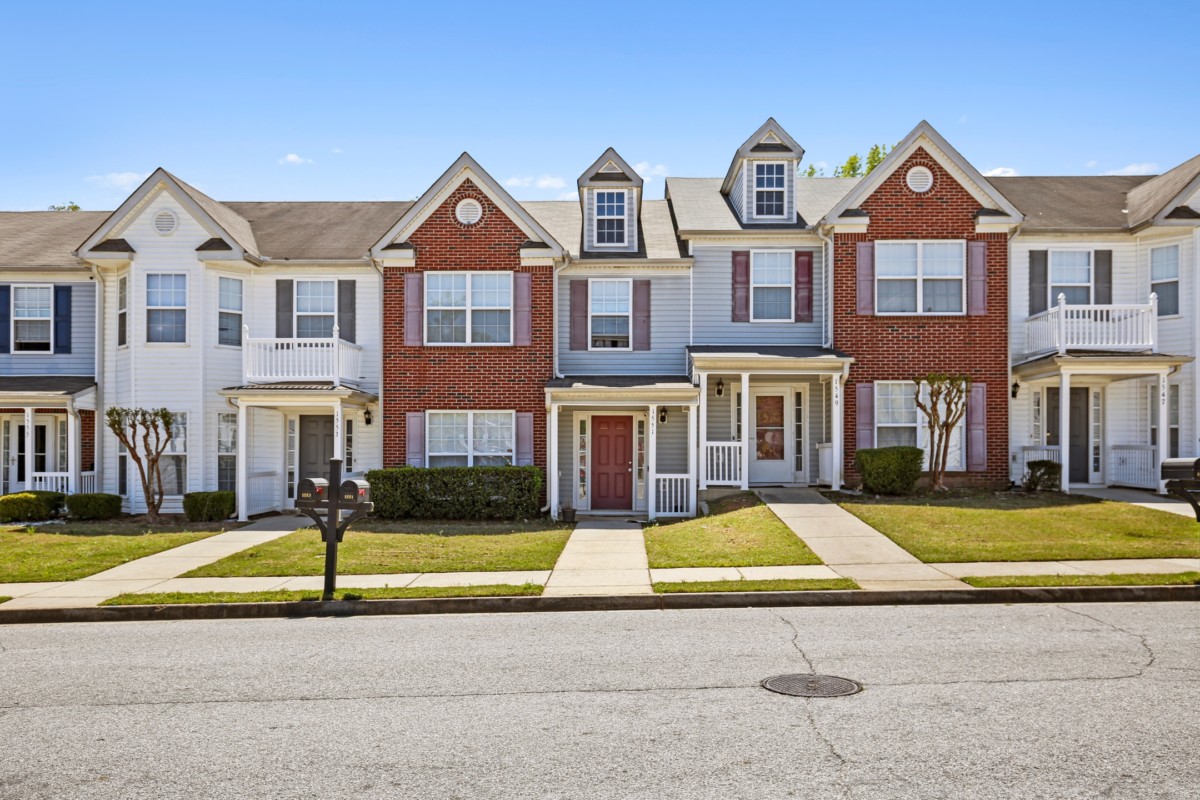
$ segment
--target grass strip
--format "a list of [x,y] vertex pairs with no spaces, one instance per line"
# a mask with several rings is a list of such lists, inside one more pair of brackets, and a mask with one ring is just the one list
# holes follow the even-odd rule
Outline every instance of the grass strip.
[[742,493],[722,498],[710,504],[710,512],[707,516],[646,527],[644,533],[650,568],[812,565],[821,563],[820,559],[753,493]]
[[653,590],[657,593],[690,593],[735,592],[804,591],[837,590],[853,590],[861,588],[851,579],[840,578],[838,579],[779,579],[681,582],[653,582]]
[[[182,592],[143,594],[122,594],[104,601],[101,605],[110,606],[141,605],[255,603],[276,602],[319,601],[321,596],[321,591],[273,590],[258,592],[213,592],[191,593]],[[535,596],[542,594],[544,587],[538,584],[508,585],[489,585],[445,587],[412,587],[345,589],[335,592],[335,600],[363,600],[474,597]]]
[[966,577],[962,580],[973,587],[984,588],[1078,586],[1149,586],[1172,585],[1193,585],[1200,584],[1200,571],[1162,574],[1145,573],[1125,574],[1086,575],[999,576],[983,577]]

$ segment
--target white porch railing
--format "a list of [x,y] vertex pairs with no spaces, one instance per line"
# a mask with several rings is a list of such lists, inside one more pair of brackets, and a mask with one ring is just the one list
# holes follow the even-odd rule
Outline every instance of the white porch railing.
[[335,327],[334,336],[328,339],[254,338],[244,337],[243,356],[243,369],[246,383],[267,383],[297,381],[330,381],[337,385],[359,382],[362,358],[362,346],[340,339]]
[[691,476],[684,474],[658,474],[656,478],[656,515],[662,517],[688,517],[694,514],[692,507],[690,487]]
[[248,493],[247,514],[255,514],[280,509],[280,495],[279,472],[272,470],[255,472],[247,476]]
[[1158,485],[1156,448],[1149,445],[1113,445],[1108,448],[1108,463],[1107,484],[1118,485],[1140,488],[1157,489]]
[[1054,352],[1062,354],[1069,350],[1157,351],[1157,295],[1151,294],[1149,303],[1112,305],[1067,305],[1061,293],[1056,306],[1028,318],[1025,322],[1027,354]]
[[1018,451],[1017,474],[1015,479],[1019,484],[1028,472],[1028,463],[1037,460],[1049,460],[1061,464],[1061,455],[1059,446],[1033,446],[1022,446]]
[[93,471],[81,473],[79,488],[79,493],[96,493],[96,473]]
[[704,455],[705,482],[710,486],[717,485],[740,486],[742,482],[742,442],[707,442]]
[[29,489],[36,491],[48,491],[66,493],[69,491],[70,478],[70,473],[66,472],[58,472],[50,473],[33,473]]

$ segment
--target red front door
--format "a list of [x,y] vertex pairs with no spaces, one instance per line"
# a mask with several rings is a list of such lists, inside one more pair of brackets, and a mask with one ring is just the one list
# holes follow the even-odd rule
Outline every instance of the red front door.
[[592,509],[632,510],[632,440],[633,422],[630,416],[592,416]]

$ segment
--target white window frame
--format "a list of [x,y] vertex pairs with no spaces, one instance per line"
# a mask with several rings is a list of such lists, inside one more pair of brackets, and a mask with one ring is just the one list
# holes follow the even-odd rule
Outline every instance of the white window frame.
[[[875,307],[877,316],[961,317],[967,315],[967,291],[968,273],[966,240],[956,239],[928,239],[924,240],[906,239],[876,240],[875,265]],[[915,276],[890,276],[880,277],[878,269],[878,253],[880,245],[893,245],[892,244],[917,245],[917,268]],[[941,276],[924,276],[924,248],[926,244],[942,245],[947,244],[957,244],[961,247],[963,268],[961,277]],[[911,312],[880,311],[879,290],[880,281],[916,281],[916,310]],[[960,311],[923,311],[924,285],[926,281],[944,281],[957,280],[961,283]]]
[[[588,278],[588,352],[631,352],[633,348],[633,305],[632,278]],[[610,347],[593,347],[594,338],[592,325],[593,317],[593,308],[592,304],[595,297],[594,286],[597,284],[625,284],[628,297],[628,310],[627,314],[613,313],[602,313],[594,315],[603,318],[618,318],[624,315],[628,320],[628,346],[622,348]]]
[[[452,270],[425,271],[423,280],[422,337],[425,346],[434,347],[512,347],[515,336],[515,284],[513,271],[485,270],[470,271]],[[429,332],[428,315],[431,310],[464,310],[466,315],[465,322],[466,342],[433,342],[429,340]],[[508,342],[471,342],[473,326],[473,314],[475,310],[484,311],[508,310],[509,314]],[[429,303],[430,282],[427,278],[432,275],[462,275],[466,277],[465,306],[441,306],[431,307]],[[474,306],[473,301],[473,279],[475,275],[507,276],[509,284],[509,306]]]
[[[217,275],[218,321],[217,346],[239,349],[243,346],[243,326],[245,303],[245,285],[243,279],[237,277]],[[221,343],[220,338],[220,319],[222,315],[234,315],[237,319],[237,323],[234,329],[237,335],[237,344]],[[226,307],[221,290],[223,281],[228,281],[236,285],[238,296],[238,308]]]
[[[188,312],[188,299],[190,295],[190,281],[187,273],[169,272],[156,272],[146,274],[145,294],[146,300],[146,325],[145,336],[147,345],[155,347],[175,347],[187,345],[189,337]],[[150,322],[149,317],[150,311],[183,311],[183,321],[184,337],[183,341],[154,342],[150,341]],[[184,281],[184,302],[182,306],[175,305],[167,306],[150,305],[149,299],[149,282],[150,277],[182,277]]]
[[[750,162],[751,168],[752,193],[751,202],[751,215],[753,219],[772,220],[782,220],[787,219],[788,161],[770,161],[756,160]],[[760,191],[780,192],[782,196],[782,212],[778,215],[757,214],[758,205],[757,200]],[[758,170],[759,166],[782,166],[782,173],[783,185],[778,188],[759,188],[758,183]]]
[[[504,454],[497,453],[475,452],[474,447],[475,414],[508,414],[512,433],[512,445],[507,454],[510,467],[516,464],[517,432],[516,428],[515,411],[502,409],[494,410],[468,410],[440,409],[425,411],[425,438],[426,464],[432,466],[432,459],[438,457],[467,457],[467,467],[474,467],[476,457],[495,458],[500,457]],[[433,451],[430,445],[430,436],[432,429],[432,416],[441,414],[465,414],[467,418],[467,452]]]
[[347,418],[344,420],[343,443],[343,452],[344,470],[346,474],[354,472],[354,418]]
[[[45,357],[54,353],[54,330],[55,326],[54,303],[54,286],[50,284],[12,284],[10,291],[10,344],[9,351],[11,355],[22,356],[32,355]],[[16,333],[18,318],[16,314],[17,294],[19,290],[49,290],[49,314],[45,317],[22,317],[21,320],[47,320],[49,329],[48,340],[48,347],[44,350],[18,350]]]
[[[189,482],[188,460],[189,440],[188,412],[174,412],[175,423],[172,427],[172,438],[160,458],[160,468],[164,459],[178,458],[181,462],[179,470],[182,474],[183,491],[178,494],[167,493],[165,484],[163,485],[164,497],[175,498],[181,497],[190,491]],[[180,439],[176,434],[181,426],[183,431],[182,442],[182,449],[177,449]]]
[[[1047,276],[1048,308],[1056,307],[1058,303],[1056,288],[1088,288],[1088,302],[1084,304],[1075,304],[1067,303],[1067,305],[1093,305],[1095,298],[1095,278],[1096,274],[1095,251],[1091,248],[1069,248],[1048,249],[1047,260]],[[1088,253],[1089,283],[1077,283],[1055,282],[1054,277],[1054,260],[1056,254],[1073,253]]]
[[237,432],[237,413],[222,412],[217,414],[217,487],[220,491],[221,461],[232,459],[234,463],[234,486],[232,490],[236,492]]
[[[1172,437],[1170,432],[1175,431],[1174,439],[1179,445],[1174,450],[1171,446],[1171,438],[1168,439],[1168,457],[1178,457],[1172,453],[1182,452],[1183,442],[1181,441],[1180,424],[1182,400],[1182,389],[1180,383],[1168,383],[1168,437]],[[1151,385],[1149,389],[1149,416],[1148,442],[1157,448],[1156,442],[1158,422],[1158,385]]]
[[[128,348],[130,339],[128,322],[129,318],[128,309],[129,285],[129,275],[123,275],[118,278],[117,285],[117,324],[116,339],[118,348]],[[124,322],[124,340],[122,343],[122,322]]]
[[[922,471],[928,471],[930,466],[931,446],[928,436],[927,421],[915,402],[917,385],[910,381],[875,381],[874,386],[874,416],[875,424],[874,443],[876,447],[880,447],[878,433],[880,428],[915,428],[916,446],[926,452],[922,465]],[[915,420],[914,424],[880,423],[879,405],[880,395],[879,388],[882,384],[892,386],[898,385],[905,386],[905,394],[912,397]],[[961,472],[966,470],[967,466],[966,440],[967,424],[965,416],[951,433],[958,439],[957,448],[953,442],[947,455],[952,456],[957,452],[959,459],[957,463],[948,465],[946,472]],[[928,384],[922,383],[918,390],[924,395],[928,390]]]
[[[749,278],[750,294],[749,298],[751,322],[780,324],[785,323],[793,323],[795,319],[795,250],[784,250],[752,249],[750,255],[750,273]],[[788,296],[788,313],[786,317],[760,319],[754,316],[754,292],[756,288],[783,288],[786,284],[763,284],[757,287],[754,280],[755,268],[755,256],[762,254],[781,254],[785,253],[789,254],[788,264],[789,281],[786,285],[789,291]]]
[[[921,415],[915,404],[915,384],[911,381],[875,381],[873,391],[874,447],[881,447],[879,434],[880,428],[912,428],[914,432],[914,439],[916,446],[920,446]],[[910,423],[881,422],[880,404],[883,394],[879,389],[884,386],[890,387],[897,386],[903,387],[904,394],[913,396],[914,421]]]
[[[298,340],[317,341],[327,341],[326,337],[300,337],[299,332],[299,322],[301,317],[322,317],[331,316],[333,324],[331,330],[338,328],[338,297],[337,280],[329,278],[314,278],[296,279],[293,285],[293,338]],[[331,284],[333,288],[333,308],[331,312],[325,311],[317,312],[299,311],[299,292],[301,284],[315,284]]]
[[[1167,314],[1162,313],[1161,306],[1161,295],[1159,295],[1159,319],[1165,318],[1169,319],[1178,317],[1182,315],[1183,301],[1181,294],[1181,264],[1182,250],[1179,243],[1150,247],[1148,269],[1148,273],[1150,284],[1150,292],[1158,294],[1157,285],[1176,283],[1176,301],[1177,309],[1175,313]],[[1173,278],[1155,279],[1153,275],[1153,265],[1155,251],[1174,249],[1175,253],[1175,274]]]
[[[592,246],[599,248],[625,248],[629,241],[628,206],[630,199],[630,191],[625,189],[606,189],[593,189],[593,206],[594,212],[593,237]],[[599,242],[600,223],[601,220],[621,220],[623,224],[622,231],[622,238],[620,242]],[[600,214],[601,203],[600,199],[602,194],[621,195],[622,199],[621,206],[622,214]]]

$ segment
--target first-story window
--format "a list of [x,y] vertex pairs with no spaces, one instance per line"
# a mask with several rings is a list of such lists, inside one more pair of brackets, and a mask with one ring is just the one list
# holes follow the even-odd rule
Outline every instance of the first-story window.
[[626,191],[597,191],[595,197],[596,218],[595,245],[622,245],[626,243]]
[[630,331],[632,310],[631,303],[631,281],[626,279],[596,279],[589,282],[590,349],[603,349],[626,350],[631,349]]
[[515,414],[509,411],[429,411],[427,415],[427,450],[429,467],[457,466],[512,466],[515,441]]
[[243,286],[242,280],[234,278],[219,277],[218,306],[218,344],[230,346],[241,346],[242,342]]
[[149,274],[147,278],[147,343],[182,343],[186,341],[187,276],[180,274]]
[[68,470],[69,447],[68,424],[65,418],[58,421],[57,428],[57,471],[64,472]]
[[964,310],[965,294],[966,246],[963,241],[895,241],[875,243],[875,254],[877,309],[880,314],[962,314]]
[[1041,389],[1037,389],[1031,395],[1032,424],[1031,425],[1031,438],[1040,444],[1044,444],[1043,423],[1042,394]]
[[754,251],[751,255],[751,290],[752,294],[751,311],[751,321],[791,321],[793,317],[792,305],[794,273],[793,261],[794,257],[792,251],[778,252],[762,252]]
[[117,445],[117,471],[118,493],[121,497],[127,498],[129,494],[128,480],[129,462],[128,453],[123,443],[118,440]]
[[754,216],[762,218],[782,218],[785,213],[786,164],[783,162],[755,163]]
[[220,413],[218,417],[217,468],[217,488],[221,491],[236,491],[237,457],[237,413]]
[[128,344],[128,326],[127,322],[128,312],[128,276],[123,276],[118,279],[117,288],[118,297],[117,300],[117,343],[118,347],[125,346]]
[[175,412],[172,428],[172,437],[159,461],[163,490],[165,496],[181,496],[187,492],[188,416],[186,412]]
[[[1170,384],[1168,388],[1168,424],[1169,432],[1168,457],[1175,458],[1179,457],[1180,430],[1180,384]],[[1157,447],[1158,443],[1158,391],[1156,386],[1151,386],[1150,391],[1150,445]]]
[[295,281],[295,329],[297,338],[332,338],[336,312],[336,281],[301,281]]
[[346,419],[344,422],[344,470],[347,474],[354,471],[354,423],[353,419]]
[[513,275],[509,272],[470,273],[466,272],[425,272],[426,344],[510,344],[512,340]]
[[52,346],[53,287],[48,286],[14,286],[12,292],[12,351],[16,353],[23,352],[51,352]]
[[1151,266],[1151,291],[1157,295],[1159,316],[1170,316],[1179,314],[1179,245],[1151,248],[1150,254]]
[[1067,305],[1089,305],[1092,301],[1092,251],[1060,251],[1050,250],[1049,255],[1049,276],[1050,292],[1049,303],[1051,307],[1057,305],[1059,294],[1063,295]]
[[[932,451],[925,416],[917,409],[916,398],[917,385],[910,381],[884,381],[875,383],[876,447],[911,446],[919,447],[925,451],[925,469],[929,464]],[[946,468],[950,471],[962,471],[965,467],[965,425],[961,422],[952,430]],[[928,403],[928,386],[921,386],[922,398]],[[946,409],[944,404],[941,410],[944,416]]]

